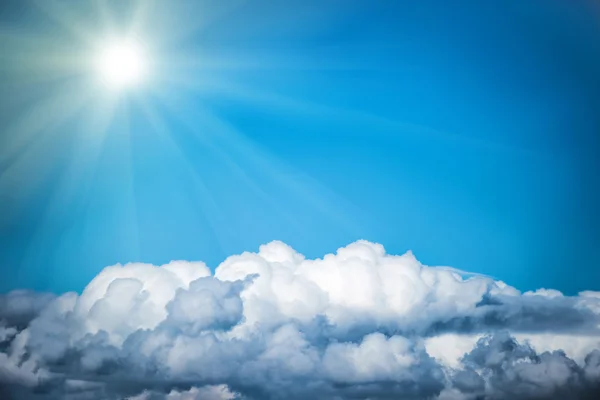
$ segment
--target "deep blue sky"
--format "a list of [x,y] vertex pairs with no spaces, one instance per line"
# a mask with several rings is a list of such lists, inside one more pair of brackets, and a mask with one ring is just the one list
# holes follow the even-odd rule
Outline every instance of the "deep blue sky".
[[[22,122],[66,111],[61,107],[34,113],[38,104],[70,85],[83,85],[78,77],[53,77],[35,51],[5,45],[2,56],[20,67],[2,68],[0,97],[0,289],[29,288],[54,291],[79,290],[106,265],[136,261],[164,263],[172,259],[203,260],[213,268],[226,257],[278,238],[309,257],[319,257],[359,238],[382,243],[391,254],[411,249],[424,264],[449,266],[493,276],[523,290],[549,286],[572,294],[583,289],[600,289],[600,161],[600,8],[591,1],[439,1],[250,1],[210,14],[217,1],[204,4],[211,20],[203,28],[159,48],[168,78],[122,96],[106,129],[93,117],[96,105],[88,104],[61,124],[41,124],[23,150],[12,151]],[[0,32],[37,35],[71,47],[72,33],[26,2],[2,6]],[[182,25],[199,17],[175,1],[169,13],[158,15]],[[126,25],[127,7],[112,7],[111,12]],[[173,67],[178,56],[196,59],[199,64]],[[82,21],[95,13],[80,6]]]

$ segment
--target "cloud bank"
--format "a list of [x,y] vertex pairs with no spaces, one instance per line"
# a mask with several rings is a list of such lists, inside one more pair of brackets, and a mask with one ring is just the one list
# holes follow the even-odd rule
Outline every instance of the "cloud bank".
[[261,246],[259,252],[230,256],[213,273],[201,262],[175,261],[161,267],[142,263],[106,267],[80,294],[68,293],[58,296],[16,290],[0,297],[0,398],[5,399],[344,399],[600,399],[600,292],[583,292],[571,298],[547,289],[523,293],[499,281],[446,268],[424,266],[410,253],[399,256],[385,254],[383,246],[360,240],[320,259],[308,260],[281,241]]

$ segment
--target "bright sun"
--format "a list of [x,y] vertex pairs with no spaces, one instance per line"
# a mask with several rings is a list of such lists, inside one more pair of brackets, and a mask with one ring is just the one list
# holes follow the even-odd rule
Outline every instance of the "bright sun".
[[103,49],[99,56],[97,63],[100,75],[105,82],[112,87],[119,88],[139,84],[145,77],[147,73],[147,67],[145,58],[141,47],[137,43],[129,41],[130,42],[114,43]]

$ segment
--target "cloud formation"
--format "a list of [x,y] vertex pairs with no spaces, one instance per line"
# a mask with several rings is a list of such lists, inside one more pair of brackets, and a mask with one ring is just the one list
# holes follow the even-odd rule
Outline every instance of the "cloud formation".
[[230,256],[213,273],[201,262],[175,261],[163,266],[132,264],[107,267],[80,294],[68,293],[59,296],[19,291],[0,296],[0,397],[10,399],[259,399],[561,399],[596,398],[600,392],[600,293],[587,291],[570,298],[554,290],[520,293],[517,289],[487,277],[463,273],[449,268],[422,266],[411,253],[398,256],[385,254],[383,246],[360,240],[320,259],[308,260],[285,244],[277,241],[260,247],[259,252]]

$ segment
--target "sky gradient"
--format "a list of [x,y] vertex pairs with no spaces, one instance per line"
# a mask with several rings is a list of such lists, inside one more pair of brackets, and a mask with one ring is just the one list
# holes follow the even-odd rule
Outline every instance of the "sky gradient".
[[0,399],[5,400],[579,400],[600,399],[600,160],[600,5],[596,0],[400,1],[310,0],[96,1],[12,0],[0,4]]
[[[152,48],[162,77],[119,97],[110,120],[102,117],[101,93],[94,93],[75,110],[87,77],[65,75],[44,66],[41,55],[53,45],[73,54],[86,46],[75,35],[83,26],[93,33],[100,14],[90,4],[71,7],[69,13],[53,14],[28,2],[4,2],[0,14],[0,36],[4,42],[0,75],[0,291],[23,288],[55,292],[80,291],[104,266],[135,261],[160,264],[175,260],[203,260],[213,269],[229,255],[258,249],[261,244],[280,239],[308,257],[320,257],[360,238],[383,244],[392,255],[411,250],[425,265],[443,265],[492,276],[524,291],[548,286],[571,295],[585,289],[600,289],[600,212],[600,164],[600,8],[592,1],[569,2],[559,1],[450,2],[429,0],[417,2],[305,1],[173,3],[170,14],[157,12],[143,39]],[[108,2],[117,26],[131,17],[133,7]],[[176,40],[160,43],[159,32],[181,28]],[[72,22],[57,23],[56,14]]]

